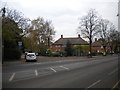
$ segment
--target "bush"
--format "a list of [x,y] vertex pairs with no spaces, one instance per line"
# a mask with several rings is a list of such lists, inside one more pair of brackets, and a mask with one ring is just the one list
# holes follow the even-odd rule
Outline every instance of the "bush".
[[21,55],[21,51],[17,49],[11,48],[5,48],[4,51],[4,59],[10,60],[8,59],[12,60],[11,59],[13,60],[18,59],[20,59]]
[[47,49],[47,56],[52,56],[52,50],[51,49]]
[[92,56],[96,56],[96,55],[95,51],[93,54],[92,52]]
[[58,52],[52,52],[52,56],[57,57],[61,56],[60,55],[60,53]]

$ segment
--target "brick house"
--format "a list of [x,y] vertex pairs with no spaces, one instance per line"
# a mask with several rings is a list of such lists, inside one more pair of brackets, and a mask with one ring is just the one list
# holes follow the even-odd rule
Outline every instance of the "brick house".
[[95,40],[92,44],[92,52],[101,52],[102,50],[102,45],[99,40],[98,41],[96,37]]
[[[66,47],[67,41],[71,41],[70,42],[73,48],[79,46],[89,46],[89,43],[81,38],[79,34],[78,37],[64,38],[62,34],[61,37],[62,38],[60,38],[56,41],[54,42],[50,48],[52,51],[52,52],[63,51],[64,51],[65,47]],[[92,53],[102,53],[104,49],[103,48],[102,44],[101,43],[101,39],[97,40],[97,38],[95,38],[95,40],[92,44]],[[72,54],[76,56],[81,56],[81,53],[79,49],[77,49],[74,53],[76,54]],[[110,48],[107,44],[106,49],[107,50],[105,51],[110,52]],[[89,51],[88,51],[84,53],[86,53],[86,55],[87,55]]]
[[80,35],[77,36],[79,37],[66,38],[63,37],[63,35],[61,35],[61,38],[60,38],[52,44],[51,49],[53,52],[60,51],[64,51],[65,47],[66,47],[67,41],[71,41],[70,42],[73,48],[74,47],[80,45],[88,45],[88,42],[84,40],[80,37]]
[[[103,45],[101,43],[101,39],[97,40],[97,38],[95,38],[95,40],[92,44],[92,52],[94,53],[99,52],[97,53],[102,52],[103,52],[104,48],[103,50]],[[106,47],[106,51],[109,52],[110,52],[110,46],[108,44]]]

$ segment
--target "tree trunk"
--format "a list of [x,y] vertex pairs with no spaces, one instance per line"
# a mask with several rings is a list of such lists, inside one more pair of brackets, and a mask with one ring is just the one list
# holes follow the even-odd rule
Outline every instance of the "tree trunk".
[[90,58],[92,58],[92,46],[91,48],[92,44],[92,41],[90,37],[89,49],[90,53]]

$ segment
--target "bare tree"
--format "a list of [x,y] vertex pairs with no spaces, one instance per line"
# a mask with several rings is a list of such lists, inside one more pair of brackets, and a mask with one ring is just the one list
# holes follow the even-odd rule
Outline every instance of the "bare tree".
[[94,37],[95,36],[98,34],[99,30],[99,17],[97,15],[97,11],[96,13],[95,9],[90,9],[87,14],[87,15],[82,17],[80,20],[79,25],[80,23],[79,29],[83,35],[83,36],[88,38],[89,40],[89,44],[90,48],[89,49],[91,57],[92,55],[91,56],[92,51],[91,48],[92,40]]
[[17,23],[18,27],[22,29],[22,30],[26,30],[29,26],[29,23],[27,23],[31,20],[29,18],[25,18],[23,14],[22,13],[17,11],[17,10],[6,8],[5,7],[6,14],[5,12],[5,17],[10,18],[10,19],[15,21]]
[[[115,30],[116,32],[115,27],[113,24],[113,22],[112,24],[109,20],[103,19],[101,19],[99,25],[100,23],[100,30],[99,28],[100,32],[99,34],[101,39],[101,44],[103,45],[104,51],[105,53],[106,51],[106,45],[107,47],[108,43],[111,48],[112,51],[112,46],[110,44],[111,40],[112,41],[114,40],[112,39],[116,37],[113,37],[115,35]],[[112,44],[112,43],[111,42],[111,44]],[[114,34],[114,35],[113,35],[113,34]]]
[[108,38],[109,42],[108,40],[111,50],[111,51],[115,51],[116,53],[119,52],[120,52],[120,32],[116,30],[111,30],[109,31],[108,32]]

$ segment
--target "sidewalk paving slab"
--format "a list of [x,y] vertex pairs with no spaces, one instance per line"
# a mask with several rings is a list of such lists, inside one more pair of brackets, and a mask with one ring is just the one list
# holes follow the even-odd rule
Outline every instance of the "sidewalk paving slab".
[[[65,57],[53,57],[41,56],[37,56],[38,60],[38,62],[43,62],[52,61],[56,61],[61,60],[59,61],[63,60],[65,61],[69,60],[68,61],[70,60],[74,61],[75,60],[79,60],[77,61],[82,60],[94,60],[98,58],[100,59],[101,58],[105,58],[112,57],[111,55],[105,56],[101,56],[103,55],[99,56],[92,56],[92,58],[90,58],[86,56],[79,56]],[[15,61],[5,61],[3,65],[2,63],[2,66],[14,65],[19,64],[28,64],[28,62],[25,62],[24,56],[22,56],[20,60],[15,60],[17,61],[13,60]],[[113,56],[117,56],[118,55],[113,55]]]

